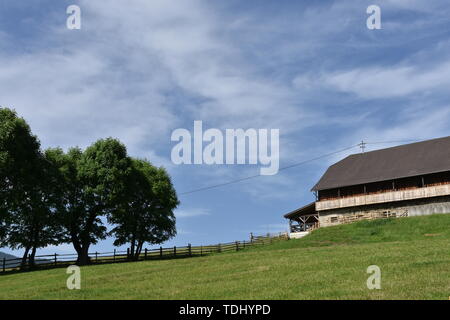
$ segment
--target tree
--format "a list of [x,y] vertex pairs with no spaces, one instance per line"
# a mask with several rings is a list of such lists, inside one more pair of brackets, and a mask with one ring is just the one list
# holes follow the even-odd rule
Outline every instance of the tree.
[[163,168],[156,168],[147,161],[132,159],[132,169],[127,178],[126,187],[122,199],[121,205],[109,217],[109,221],[116,226],[111,232],[115,237],[114,245],[119,246],[130,242],[130,258],[137,260],[142,250],[144,243],[159,244],[175,236],[176,235],[175,218],[173,211],[179,204],[176,193],[169,176]]
[[32,134],[30,128],[24,119],[18,117],[15,111],[3,108],[0,113],[0,208],[2,215],[2,221],[0,221],[0,246],[7,246],[13,249],[25,248],[22,260],[22,268],[26,263],[27,257],[30,253],[30,264],[34,266],[34,257],[37,249],[59,243],[60,230],[55,218],[55,201],[57,194],[54,182],[55,172],[40,150],[40,144],[36,136]]
[[62,191],[60,204],[57,209],[63,220],[63,225],[67,234],[66,242],[71,242],[78,255],[77,263],[81,265],[90,263],[88,252],[90,246],[107,237],[107,229],[103,223],[102,218],[108,215],[118,207],[124,186],[125,178],[130,170],[130,163],[125,146],[115,139],[109,138],[103,140],[99,140],[82,152],[79,148],[71,148],[66,155],[61,149],[52,149],[47,151],[53,164],[59,169],[60,175],[59,186]]

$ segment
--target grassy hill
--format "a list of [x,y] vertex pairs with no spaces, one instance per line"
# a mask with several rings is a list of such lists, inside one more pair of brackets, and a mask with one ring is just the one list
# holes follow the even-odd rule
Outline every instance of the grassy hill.
[[[353,224],[319,229],[303,239],[283,241],[267,246],[236,252],[217,254],[206,257],[90,266],[82,268],[82,289],[77,291],[67,290],[65,268],[0,276],[0,299],[201,299],[443,299],[448,300],[450,295],[450,215],[432,215],[432,216],[357,222]],[[382,274],[381,290],[368,290],[366,284],[368,276],[367,267],[374,264],[380,266]]]

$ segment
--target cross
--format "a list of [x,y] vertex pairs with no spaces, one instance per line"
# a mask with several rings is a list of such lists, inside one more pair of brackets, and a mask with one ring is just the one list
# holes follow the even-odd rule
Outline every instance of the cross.
[[360,144],[357,145],[361,148],[363,154],[365,151],[365,150],[367,143],[366,143],[362,140]]

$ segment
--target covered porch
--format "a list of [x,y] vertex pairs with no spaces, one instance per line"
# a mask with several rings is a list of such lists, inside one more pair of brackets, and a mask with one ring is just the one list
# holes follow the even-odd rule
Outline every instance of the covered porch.
[[303,207],[298,209],[297,209],[284,215],[285,219],[289,219],[289,227],[290,233],[295,233],[306,232],[316,228],[319,226],[319,213],[316,211],[315,202],[313,202]]

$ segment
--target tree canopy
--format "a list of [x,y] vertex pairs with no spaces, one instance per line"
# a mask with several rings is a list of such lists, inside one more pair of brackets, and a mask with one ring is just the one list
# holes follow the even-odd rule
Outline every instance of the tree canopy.
[[24,119],[18,117],[15,111],[8,109],[0,109],[0,187],[2,218],[0,236],[1,246],[7,246],[13,249],[24,249],[23,262],[26,259],[31,249],[31,256],[30,263],[34,265],[34,257],[36,249],[59,243],[60,228],[55,217],[55,202],[57,195],[57,189],[55,183],[55,170],[46,160],[40,149],[40,143]]
[[115,226],[112,232],[116,239],[114,245],[119,246],[130,242],[130,254],[132,258],[137,259],[141,252],[144,243],[159,244],[175,236],[176,235],[175,218],[173,211],[179,204],[177,197],[169,176],[163,168],[156,168],[149,161],[133,159],[130,173],[127,177],[125,191],[119,207],[110,216],[109,221]]
[[[100,139],[84,150],[77,147],[71,148],[66,152],[60,148],[50,148],[41,152],[39,140],[32,133],[27,123],[12,110],[0,107],[0,247],[8,246],[13,249],[24,248],[23,264],[29,255],[33,265],[36,249],[63,243],[72,243],[78,255],[78,264],[90,263],[88,254],[90,246],[110,235],[115,237],[114,244],[118,246],[129,243],[131,247],[132,257],[138,257],[144,243],[157,244],[176,236],[175,218],[173,211],[179,204],[176,193],[169,176],[163,168],[156,168],[148,161],[131,158],[127,153],[126,146],[114,138]],[[113,226],[112,230],[108,232],[107,220]]]

